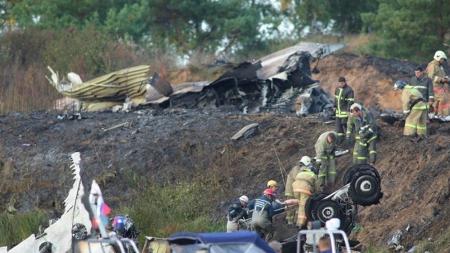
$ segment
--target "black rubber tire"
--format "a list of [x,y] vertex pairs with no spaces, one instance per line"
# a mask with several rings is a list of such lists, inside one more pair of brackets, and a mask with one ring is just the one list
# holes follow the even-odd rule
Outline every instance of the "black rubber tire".
[[344,231],[346,234],[350,234],[354,226],[354,224],[351,217],[347,216],[345,218],[341,220],[341,222],[340,229]]
[[351,182],[351,179],[356,171],[357,171],[358,167],[359,166],[353,166],[351,167],[345,171],[344,175],[343,176],[343,184],[345,185]]
[[366,174],[370,174],[374,176],[380,181],[381,181],[381,178],[377,170],[372,166],[368,164],[361,164],[357,165],[354,165],[345,171],[343,178],[343,184],[345,185],[349,183],[351,183],[352,179],[355,175],[358,172]]
[[72,238],[75,240],[85,240],[88,236],[88,234],[86,226],[80,223],[75,223],[72,228]]
[[315,193],[317,194],[313,194],[310,198],[309,197],[305,205],[305,211],[307,218],[309,221],[313,221],[318,220],[317,215],[317,206],[321,200],[325,197],[326,197],[326,194],[320,193]]
[[341,220],[345,219],[345,218],[342,212],[341,208],[338,203],[332,200],[326,199],[328,200],[323,200],[318,203],[316,211],[317,213],[317,218],[324,224],[329,220],[333,218],[337,218]]
[[363,172],[359,172],[354,175],[350,184],[349,190],[348,192],[350,197],[354,203],[363,206],[368,206],[378,204],[382,196],[381,189],[380,180],[376,176]]
[[52,253],[52,243],[51,243],[47,241],[48,242],[43,242],[43,243],[39,245],[39,252],[42,253]]

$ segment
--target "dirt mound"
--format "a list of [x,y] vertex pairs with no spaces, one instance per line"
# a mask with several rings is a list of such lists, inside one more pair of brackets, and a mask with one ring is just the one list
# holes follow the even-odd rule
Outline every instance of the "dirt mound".
[[345,54],[330,55],[321,60],[319,64],[320,73],[312,77],[315,79],[320,80],[321,86],[331,94],[334,95],[335,84],[340,76],[345,76],[349,85],[354,89],[356,99],[363,102],[366,106],[384,109],[388,109],[401,110],[400,93],[393,90],[393,84],[397,79],[406,78],[410,78],[414,73],[415,64],[410,62],[391,59],[385,59],[374,57],[357,56],[352,54],[344,53]]
[[[36,113],[29,115],[15,114],[0,118],[0,158],[1,162],[0,199],[3,203],[15,203],[15,208],[25,211],[36,207],[57,213],[61,211],[61,203],[71,183],[68,155],[75,150],[82,153],[85,180],[96,178],[104,190],[104,194],[113,207],[125,205],[148,184],[166,185],[192,179],[199,175],[219,178],[220,185],[227,190],[217,193],[217,198],[211,200],[216,211],[210,215],[223,218],[226,202],[245,192],[251,197],[257,196],[269,177],[281,181],[280,171],[289,170],[303,154],[313,155],[313,145],[320,133],[333,128],[315,119],[269,114],[243,115],[214,110],[203,111],[191,110],[168,110],[163,112],[147,111],[125,114],[102,113],[86,114],[87,118],[79,121],[58,121],[53,114]],[[379,159],[376,165],[380,172],[385,195],[379,205],[361,209],[360,219],[363,229],[357,237],[366,243],[384,245],[391,231],[412,227],[404,237],[408,246],[419,239],[437,236],[449,224],[450,170],[448,144],[450,140],[450,126],[435,124],[432,128],[432,135],[428,140],[416,144],[402,137],[400,128],[384,125],[379,147]],[[246,125],[254,122],[259,123],[259,131],[255,136],[245,140],[230,141],[232,135]],[[350,156],[345,156],[338,159],[339,174],[350,166]],[[132,184],[132,177],[141,179],[140,184]]]

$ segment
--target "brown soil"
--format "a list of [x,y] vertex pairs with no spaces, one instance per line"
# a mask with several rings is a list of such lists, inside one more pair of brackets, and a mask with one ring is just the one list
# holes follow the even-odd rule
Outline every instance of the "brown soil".
[[[171,183],[207,177],[215,177],[224,190],[217,193],[218,197],[210,202],[213,206],[212,216],[222,218],[227,203],[244,192],[253,198],[260,193],[268,179],[273,178],[282,182],[280,172],[293,167],[301,155],[314,155],[313,146],[318,136],[323,132],[333,128],[333,124],[325,124],[313,118],[299,118],[288,115],[265,114],[243,115],[222,110],[171,110],[159,111],[145,110],[128,114],[116,113],[92,113],[84,115],[85,119],[77,121],[57,120],[55,114],[40,113],[24,114],[10,114],[0,118],[0,202],[13,204],[21,212],[38,207],[56,215],[62,210],[62,202],[71,184],[68,155],[76,150],[82,154],[84,172],[83,177],[86,181],[96,177],[104,191],[105,198],[113,208],[128,205],[133,198],[149,184],[167,185]],[[407,247],[424,238],[435,238],[450,226],[450,125],[432,123],[430,139],[419,143],[413,143],[403,137],[401,128],[380,123],[382,130],[378,151],[379,156],[376,165],[382,177],[382,189],[385,195],[380,204],[362,209],[359,216],[363,229],[357,237],[367,244],[385,245],[392,231],[412,226],[405,236],[404,242]],[[316,78],[321,78],[323,86],[329,90],[339,75],[344,75],[355,89],[357,97],[367,105],[378,105],[383,108],[399,109],[398,95],[391,93],[391,83],[395,78],[409,76],[413,67],[410,63],[344,54],[325,58],[320,66],[321,72]],[[260,123],[259,131],[253,138],[232,142],[231,136],[246,125],[255,122]],[[351,156],[345,156],[338,159],[339,175],[350,166]],[[105,131],[108,128],[127,121],[127,126]],[[8,206],[2,205],[0,212]]]
[[[225,209],[225,203],[243,193],[256,197],[268,179],[273,178],[281,182],[280,170],[289,170],[303,154],[313,155],[313,145],[319,134],[333,128],[312,118],[301,118],[269,114],[245,115],[230,114],[218,111],[177,111],[160,113],[145,111],[140,115],[135,113],[123,114],[88,114],[86,119],[79,121],[57,121],[52,114],[12,115],[1,118],[0,160],[2,161],[1,196],[3,203],[10,203],[11,199],[15,199],[16,206],[21,212],[36,207],[57,212],[70,184],[69,162],[67,158],[70,152],[81,151],[86,179],[96,178],[104,189],[106,198],[115,206],[126,205],[132,197],[147,184],[164,184],[193,179],[200,174],[207,177],[221,177],[220,183],[227,191],[218,195],[226,198],[211,200],[217,211],[212,216],[221,217]],[[380,204],[361,210],[360,221],[364,229],[357,237],[366,243],[384,244],[393,230],[405,228],[409,224],[413,227],[405,236],[409,245],[425,236],[434,236],[449,225],[450,170],[448,144],[450,140],[450,125],[433,124],[432,134],[428,140],[416,144],[401,136],[401,128],[383,125],[382,137],[379,143],[379,158],[376,166],[382,175],[382,187],[385,195]],[[233,142],[229,138],[244,125],[257,121],[260,125],[259,133],[250,139]],[[340,176],[350,164],[350,155],[338,159]],[[129,185],[130,174],[143,179],[142,185]],[[102,130],[126,121],[130,122],[129,126],[108,131]]]
[[320,80],[321,84],[329,93],[334,95],[335,84],[340,76],[344,76],[350,86],[354,89],[356,100],[363,102],[367,107],[374,107],[382,109],[388,109],[401,110],[400,93],[393,90],[393,84],[396,80],[404,78],[409,79],[414,73],[415,64],[409,62],[397,60],[390,60],[374,57],[368,57],[358,56],[346,53],[337,55],[331,55],[321,60],[319,66],[320,73],[313,76],[315,80]]

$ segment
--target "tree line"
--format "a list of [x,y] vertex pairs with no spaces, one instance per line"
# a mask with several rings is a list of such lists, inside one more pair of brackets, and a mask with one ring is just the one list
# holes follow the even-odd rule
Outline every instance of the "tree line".
[[[230,54],[245,54],[248,50],[263,49],[269,44],[282,40],[293,39],[298,40],[303,38],[309,33],[331,33],[340,35],[366,33],[375,35],[366,49],[369,53],[386,57],[395,57],[414,60],[426,60],[437,49],[448,49],[450,42],[450,6],[446,0],[100,0],[39,0],[2,0],[0,4],[0,19],[3,30],[36,28],[49,30],[74,29],[84,29],[88,27],[94,27],[114,40],[125,40],[152,48],[174,51],[178,53],[189,55],[196,53],[213,53],[222,52]],[[290,23],[292,28],[287,36],[281,36],[280,25],[284,22]]]

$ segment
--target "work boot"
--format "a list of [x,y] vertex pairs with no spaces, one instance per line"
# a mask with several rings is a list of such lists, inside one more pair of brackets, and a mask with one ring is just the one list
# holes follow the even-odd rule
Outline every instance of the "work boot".
[[408,136],[409,140],[414,143],[417,143],[417,135],[412,135]]

